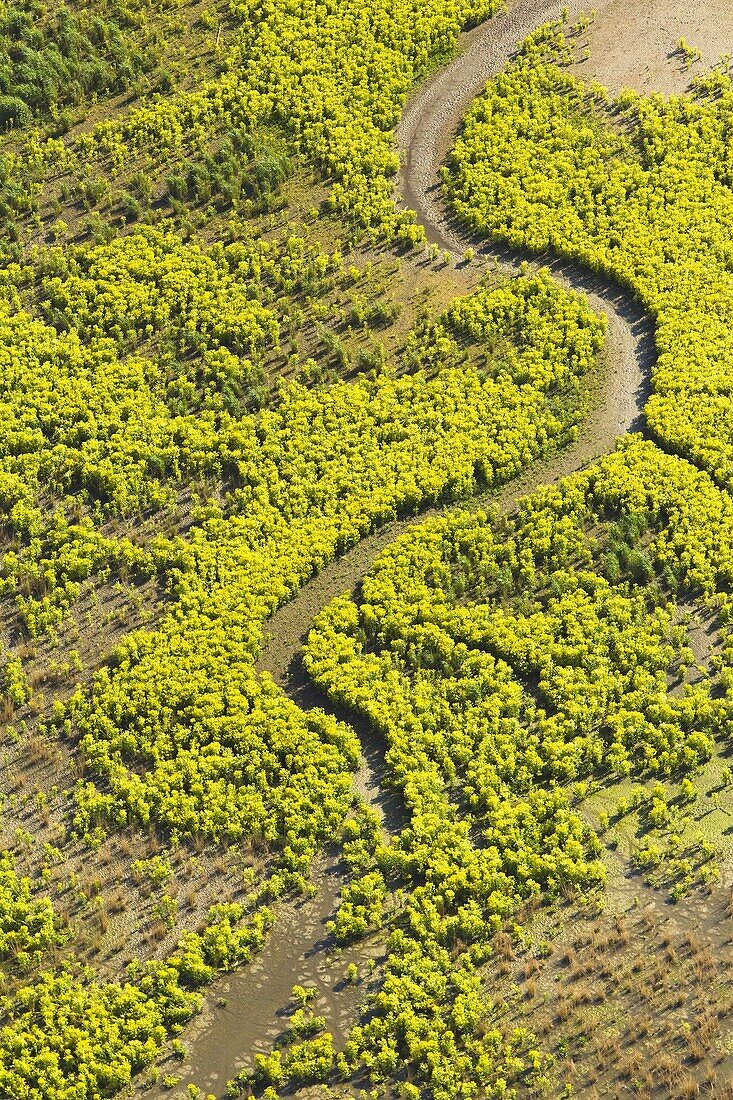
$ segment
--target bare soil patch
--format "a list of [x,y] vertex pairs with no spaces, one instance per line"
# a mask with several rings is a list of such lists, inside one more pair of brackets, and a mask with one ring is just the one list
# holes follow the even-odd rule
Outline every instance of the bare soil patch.
[[[625,0],[611,0],[611,2],[588,5],[596,9],[597,15],[584,38],[584,59],[574,67],[577,75],[586,80],[595,79],[615,93],[629,87],[641,92],[681,93],[689,89],[691,80],[716,64],[723,55],[733,53],[733,0],[708,0],[700,4],[685,0],[651,0],[641,3]],[[700,54],[700,60],[688,66],[677,48],[681,38]]]

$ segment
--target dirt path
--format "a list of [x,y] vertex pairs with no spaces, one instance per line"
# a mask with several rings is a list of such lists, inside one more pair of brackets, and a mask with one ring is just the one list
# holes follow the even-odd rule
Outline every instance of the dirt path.
[[[333,915],[340,891],[347,882],[347,873],[336,851],[327,853],[312,872],[319,889],[314,896],[289,901],[278,908],[277,920],[263,949],[249,964],[219,978],[204,991],[203,1010],[188,1024],[183,1041],[188,1054],[182,1063],[171,1059],[163,1070],[177,1077],[182,1088],[195,1083],[205,1095],[224,1096],[227,1084],[241,1069],[250,1067],[255,1053],[269,1053],[289,1026],[289,1014],[295,1006],[290,993],[296,982],[316,991],[313,1010],[323,1016],[338,1048],[342,1048],[358,1016],[359,1006],[366,995],[377,991],[383,945],[372,938],[337,954],[327,954],[328,936],[326,925]],[[161,1100],[172,1095],[162,1083],[151,1089],[140,1090],[148,1100]],[[356,982],[348,980],[348,965],[356,965],[359,977]],[[180,1090],[175,1092],[174,1100],[182,1099]]]
[[[499,491],[471,499],[471,505],[492,501],[508,512],[519,497],[539,486],[566,477],[612,449],[615,440],[626,432],[643,430],[643,409],[648,392],[650,372],[656,357],[653,323],[632,296],[617,285],[571,263],[549,256],[539,260],[476,240],[449,220],[442,202],[438,174],[466,110],[488,79],[506,65],[518,44],[543,22],[558,18],[562,4],[545,0],[520,0],[509,9],[461,37],[457,58],[422,85],[408,104],[397,133],[401,165],[398,198],[417,213],[430,241],[449,251],[457,265],[470,245],[476,252],[473,262],[482,269],[490,267],[512,274],[523,259],[536,267],[547,266],[562,285],[585,293],[593,308],[608,316],[605,363],[592,408],[574,445],[549,459],[538,463]],[[433,508],[392,523],[369,536],[307,583],[293,600],[280,609],[269,621],[259,669],[268,671],[302,708],[327,705],[321,695],[310,685],[300,667],[299,652],[314,618],[333,596],[353,590],[381,550],[410,526],[438,512]],[[585,8],[581,2],[568,4],[571,19]],[[600,12],[613,0],[601,0],[594,8]]]
[[[296,982],[306,980],[319,988],[319,1003],[336,1035],[341,1036],[355,1019],[357,1001],[347,996],[348,1005],[333,996],[336,987],[324,970],[323,927],[336,903],[337,867],[332,861],[317,879],[318,896],[278,924],[259,963],[226,980],[226,1008],[215,1005],[224,988],[217,982],[207,998],[207,1012],[188,1032],[189,1057],[183,1079],[219,1089],[226,1078],[254,1050],[268,1046],[283,1023],[280,1016],[286,991]],[[461,55],[446,69],[436,74],[413,96],[397,134],[403,168],[400,180],[401,199],[417,212],[430,240],[451,252],[455,264],[461,263],[465,248],[477,244],[448,223],[439,201],[438,172],[465,110],[488,77],[505,65],[517,43],[545,20],[558,17],[560,5],[521,0],[508,11],[461,38]],[[580,437],[569,449],[537,463],[504,488],[468,501],[472,506],[491,501],[509,512],[518,498],[540,485],[565,477],[612,449],[616,437],[641,427],[650,370],[655,358],[653,325],[630,295],[572,265],[548,258],[545,262],[562,284],[585,292],[594,308],[608,315],[605,367],[590,415],[581,427]],[[353,591],[381,550],[412,525],[439,511],[431,508],[385,526],[325,568],[269,620],[258,670],[268,672],[302,710],[320,707],[352,724],[362,739],[364,761],[355,779],[356,790],[379,812],[386,830],[394,831],[401,826],[401,799],[385,783],[384,748],[354,715],[343,716],[309,681],[301,665],[301,647],[317,613],[337,594]],[[480,243],[474,262],[479,269],[496,266],[512,272],[521,259]],[[571,16],[582,5],[570,4]]]

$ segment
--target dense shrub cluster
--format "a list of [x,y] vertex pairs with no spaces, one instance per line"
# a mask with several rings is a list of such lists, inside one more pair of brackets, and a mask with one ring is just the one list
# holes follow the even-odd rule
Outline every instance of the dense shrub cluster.
[[[403,892],[404,908],[393,922],[383,985],[370,1006],[368,1022],[354,1029],[337,1072],[348,1074],[365,1067],[374,1084],[400,1070],[423,1096],[503,1095],[509,1081],[520,1079],[531,1089],[542,1064],[529,1049],[528,1036],[502,1034],[475,969],[492,950],[495,933],[525,899],[601,881],[597,840],[568,800],[569,785],[608,775],[680,775],[696,770],[713,752],[713,738],[730,728],[733,700],[729,675],[714,691],[706,680],[669,694],[687,651],[683,632],[674,625],[675,608],[654,580],[670,570],[677,583],[709,592],[730,581],[733,516],[729,499],[683,461],[665,456],[652,445],[635,442],[556,488],[541,490],[521,503],[516,518],[498,522],[485,513],[458,512],[414,528],[383,553],[361,585],[359,601],[338,597],[319,616],[309,636],[304,660],[313,678],[335,700],[362,714],[385,737],[390,780],[402,794],[410,820],[391,846],[375,845],[373,867],[344,895],[334,928],[341,939],[363,935],[386,882]],[[694,559],[685,549],[712,515],[720,524],[721,544],[709,540]],[[608,553],[627,560],[608,580]],[[636,563],[643,557],[648,569],[636,578]]]
[[[518,331],[522,336],[494,377],[464,365],[446,365],[428,380],[422,371],[396,378],[386,371],[374,381],[337,385],[320,392],[291,387],[276,410],[221,425],[215,438],[222,466],[238,481],[227,510],[216,507],[171,556],[179,605],[156,633],[132,636],[118,654],[115,671],[99,673],[92,692],[75,696],[62,722],[82,735],[82,749],[88,761],[105,776],[107,791],[97,806],[89,791],[84,800],[84,821],[103,809],[117,820],[161,821],[177,833],[235,837],[256,836],[292,845],[295,834],[313,844],[329,834],[348,800],[355,743],[331,721],[299,713],[267,680],[254,677],[253,662],[262,621],[314,571],[381,522],[425,502],[462,496],[480,484],[499,484],[517,472],[565,427],[546,407],[547,389],[577,382],[600,345],[602,326],[578,297],[558,290],[546,275],[517,279],[503,289],[481,290],[455,307],[444,323],[458,331],[487,326],[510,345]],[[566,319],[565,347],[553,339],[560,316]],[[426,335],[427,343],[446,340],[440,328]]]
[[17,0],[3,6],[0,16],[0,129],[24,127],[36,116],[71,105],[78,105],[92,97],[113,94],[129,87],[136,77],[154,66],[158,53],[153,40],[145,41],[145,3],[139,0],[127,5],[114,0],[95,5],[95,10],[69,7],[64,3],[43,3],[38,0]]
[[[174,835],[262,845],[276,852],[279,870],[262,897],[304,884],[313,852],[337,832],[353,800],[351,776],[359,751],[352,731],[320,714],[304,715],[253,668],[262,622],[308,575],[377,524],[424,501],[460,497],[480,483],[497,485],[525,466],[547,443],[574,429],[581,381],[602,343],[603,325],[579,298],[556,288],[547,275],[517,278],[505,288],[481,288],[411,340],[412,372],[399,376],[384,366],[370,379],[310,391],[296,384],[283,389],[275,406],[257,413],[197,405],[179,414],[180,384],[164,361],[142,354],[145,343],[164,334],[184,361],[198,363],[188,377],[194,393],[217,394],[224,385],[215,369],[260,359],[279,328],[268,295],[311,291],[336,260],[292,237],[283,242],[249,241],[208,249],[165,230],[143,229],[106,245],[46,251],[4,273],[7,301],[2,321],[4,522],[18,540],[3,560],[6,592],[27,587],[19,606],[31,635],[54,629],[93,572],[128,569],[165,574],[175,608],[155,632],[132,635],[91,687],[54,708],[49,731],[81,739],[80,750],[98,785],[86,780],[77,790],[76,829],[93,839],[99,826],[162,824]],[[7,1090],[19,1096],[111,1094],[158,1053],[163,1041],[198,1006],[194,991],[216,971],[246,960],[261,941],[269,918],[256,898],[252,907],[213,912],[201,935],[188,934],[163,968],[134,969],[125,984],[100,984],[87,975],[47,972],[6,1008],[6,1028],[0,1035],[0,1060]],[[171,488],[200,472],[215,474],[236,488],[197,514],[186,541],[159,542],[147,551],[99,532],[99,519],[165,500]],[[21,667],[7,661],[4,689],[19,707],[29,698]],[[480,367],[463,362],[463,345],[488,340],[502,351]],[[306,1046],[292,1063],[309,1075],[330,1059]],[[379,921],[366,886],[352,898]],[[20,306],[30,287],[45,322]],[[58,504],[50,513],[43,503],[50,488]],[[567,397],[550,412],[548,395]],[[38,946],[17,943],[36,960]],[[11,939],[21,917],[13,909]],[[85,498],[92,514],[78,515]]]
[[0,859],[0,959],[4,963],[9,963],[23,971],[27,971],[40,964],[45,950],[54,944],[61,942],[63,936],[57,926],[52,905],[49,899],[35,894],[30,878],[18,875],[8,853],[3,853]]
[[733,84],[719,72],[700,82],[694,97],[644,97],[628,93],[610,107],[601,88],[584,86],[561,67],[565,44],[561,33],[548,27],[528,42],[516,62],[491,82],[469,114],[445,175],[451,199],[459,216],[476,229],[538,252],[549,248],[578,259],[633,289],[655,319],[659,361],[653,377],[654,392],[646,407],[647,422],[660,441],[704,467],[722,483],[731,484],[733,445],[729,365],[733,351],[733,282],[730,235],[733,208],[728,137],[733,117]]
[[153,147],[172,152],[204,138],[207,131],[223,122],[229,127],[254,129],[273,120],[281,125],[293,143],[333,179],[331,197],[334,207],[357,228],[376,230],[409,244],[423,240],[424,234],[409,212],[396,213],[392,198],[392,178],[398,169],[391,136],[404,100],[415,79],[439,58],[451,53],[461,26],[486,17],[499,7],[495,0],[406,1],[398,5],[377,0],[355,7],[352,0],[325,5],[313,1],[295,6],[285,0],[264,4],[257,0],[230,0],[231,17],[244,28],[240,40],[232,47],[224,74],[191,92],[145,107],[124,120],[100,123],[81,143],[85,154],[103,155],[120,168],[132,153]]
[[[533,494],[511,521],[459,512],[416,529],[379,558],[357,600],[339,598],[320,616],[308,642],[306,665],[323,690],[370,721],[386,739],[388,770],[409,821],[390,845],[352,790],[360,746],[348,725],[297,707],[255,666],[267,617],[339,553],[393,517],[506,483],[546,449],[576,436],[585,375],[602,345],[604,322],[542,272],[478,289],[408,335],[400,372],[379,351],[354,383],[264,385],[294,298],[318,320],[317,298],[343,258],[295,235],[242,236],[225,245],[181,234],[173,221],[82,246],[39,247],[3,268],[0,319],[0,527],[7,538],[0,583],[30,637],[52,636],[90,577],[159,576],[170,604],[153,630],[131,633],[91,683],[55,703],[43,731],[72,745],[87,771],[77,787],[72,828],[93,847],[105,828],[159,827],[176,841],[235,843],[267,854],[267,878],[244,901],[213,906],[202,929],[186,932],[164,962],[134,964],[119,983],[69,969],[41,970],[2,1006],[0,1092],[25,1100],[89,1100],[119,1092],[199,1006],[198,988],[260,948],[273,917],[267,902],[304,885],[314,852],[340,834],[352,876],[332,928],[340,944],[388,926],[383,984],[341,1053],[313,1020],[297,1016],[300,1041],[261,1059],[241,1087],[274,1088],[352,1078],[397,1082],[406,1100],[506,1096],[515,1078],[537,1088],[543,1059],[524,1031],[506,1034],[491,1015],[479,973],[498,931],[526,901],[600,883],[599,842],[572,801],[568,784],[621,775],[681,776],[703,763],[730,724],[730,650],[724,648],[718,682],[684,686],[685,634],[675,624],[674,591],[714,598],[729,617],[733,562],[731,499],[701,470],[638,439],[569,481]],[[562,250],[633,287],[657,319],[660,356],[647,416],[657,436],[726,482],[731,441],[726,364],[730,349],[730,83],[711,77],[695,99],[625,99],[617,128],[600,91],[577,85],[557,63],[564,44],[553,29],[539,34],[478,103],[455,150],[448,183],[462,218],[517,245]],[[341,216],[347,241],[365,230],[405,246],[423,238],[411,215],[394,209],[392,129],[413,80],[451,51],[461,25],[491,14],[494,0],[232,1],[227,10],[242,32],[218,57],[219,73],[192,89],[95,126],[71,146],[30,133],[0,159],[0,218],[33,211],[47,177],[67,170],[93,196],[97,172],[173,158],[165,183],[171,205],[263,199],[287,178],[300,151],[330,179],[329,207]],[[0,66],[0,123],[19,125],[76,99],[123,88],[149,60],[131,56],[121,7],[106,28],[89,12],[22,7],[1,15],[21,43]],[[8,967],[39,966],[59,938],[51,907],[4,861],[0,881],[0,953]],[[185,536],[137,546],[104,524],[169,504],[198,477],[219,490],[192,508]],[[7,704],[21,708],[31,696],[21,660],[6,653],[0,683]],[[122,203],[129,222],[143,213],[132,193]]]

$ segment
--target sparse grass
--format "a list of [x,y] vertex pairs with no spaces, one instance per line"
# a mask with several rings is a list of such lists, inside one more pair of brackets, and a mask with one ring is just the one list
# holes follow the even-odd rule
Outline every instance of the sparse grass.
[[[733,954],[723,917],[728,903],[727,893],[719,888],[708,901],[685,913],[686,902],[670,907],[655,890],[643,886],[643,905],[627,911],[593,913],[589,907],[572,902],[539,913],[527,927],[523,945],[507,954],[508,935],[499,935],[496,961],[487,966],[484,979],[494,1001],[503,1006],[491,1022],[505,1031],[524,1026],[540,1038],[545,1049],[556,1055],[547,1096],[560,1097],[568,1081],[572,1081],[573,1094],[581,1097],[634,1095],[669,1098],[719,1094],[720,1083],[733,1073]],[[557,950],[549,958],[537,950],[539,942],[551,935],[557,939]],[[518,1098],[535,1096],[531,1082],[516,1082]],[[684,930],[685,919],[695,926]]]

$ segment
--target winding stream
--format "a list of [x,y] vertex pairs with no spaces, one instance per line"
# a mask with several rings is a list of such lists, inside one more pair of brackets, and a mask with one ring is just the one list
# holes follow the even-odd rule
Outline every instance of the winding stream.
[[[447,250],[458,264],[467,246],[475,247],[474,264],[511,273],[526,258],[533,267],[548,266],[563,285],[585,293],[593,307],[608,317],[605,370],[591,412],[581,426],[579,437],[568,449],[536,464],[507,486],[470,502],[491,501],[507,512],[521,495],[575,472],[611,449],[619,435],[643,429],[643,412],[655,350],[653,323],[628,292],[574,264],[551,257],[531,259],[473,239],[451,222],[442,203],[438,175],[466,109],[488,79],[507,64],[517,44],[541,24],[559,16],[561,4],[534,0],[518,0],[510,9],[461,37],[455,61],[429,78],[411,97],[396,135],[402,164],[398,199],[416,211],[430,241]],[[215,982],[207,994],[204,1013],[186,1030],[187,1059],[181,1082],[193,1081],[221,1096],[227,1079],[248,1062],[253,1051],[267,1049],[286,1025],[281,1012],[296,981],[318,987],[318,1008],[338,1042],[345,1038],[367,986],[356,987],[343,981],[349,957],[330,962],[324,949],[325,924],[333,912],[344,876],[336,853],[325,859],[315,877],[319,892],[311,899],[282,907],[264,951],[247,967]],[[300,650],[314,618],[334,595],[354,590],[381,550],[410,526],[439,511],[433,508],[382,527],[324,569],[270,619],[258,668],[269,672],[297,705],[307,710],[316,706],[344,718],[310,683],[301,666]],[[383,781],[383,746],[349,714],[348,719],[362,738],[364,761],[354,783],[379,813],[386,831],[400,827],[400,803]],[[365,976],[378,948],[360,944],[359,969]],[[578,15],[585,5],[568,3],[571,18]],[[596,0],[596,10],[605,7],[608,0]]]

